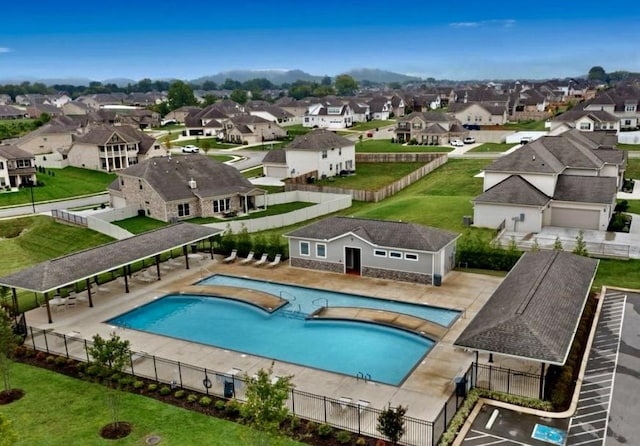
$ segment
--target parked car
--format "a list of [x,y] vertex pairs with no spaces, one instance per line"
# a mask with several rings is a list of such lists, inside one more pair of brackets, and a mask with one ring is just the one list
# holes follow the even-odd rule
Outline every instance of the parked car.
[[472,137],[465,137],[463,141],[464,144],[471,144],[475,143],[475,139]]
[[469,130],[479,130],[481,129],[480,125],[476,124],[472,124],[466,123],[462,125],[464,126],[463,127]]
[[462,140],[458,139],[453,139],[455,140],[451,140],[450,143],[453,146],[463,146],[464,144]]
[[373,132],[368,132],[367,135],[367,137],[371,138],[372,136],[373,138]]
[[199,148],[197,146],[191,145],[184,145],[186,146],[182,147],[182,152],[185,153],[197,153],[199,152]]
[[521,144],[523,145],[533,141],[533,138],[528,136],[526,136],[521,138],[520,143]]

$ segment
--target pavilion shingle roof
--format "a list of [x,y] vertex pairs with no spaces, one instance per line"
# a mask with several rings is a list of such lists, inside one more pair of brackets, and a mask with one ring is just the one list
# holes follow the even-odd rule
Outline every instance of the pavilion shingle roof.
[[453,345],[476,350],[502,354],[561,365],[565,363],[598,266],[597,260],[561,251],[526,252]]
[[223,233],[222,229],[208,227],[182,222],[121,240],[54,259],[49,260],[0,278],[0,285],[24,289],[36,292],[48,292],[123,266],[139,260],[152,257],[176,247],[183,246]]
[[372,244],[381,247],[409,249],[431,252],[436,252],[460,236],[456,233],[406,222],[390,221],[345,217],[331,217],[286,234],[287,237],[304,238],[318,240],[330,240],[347,234],[352,233]]

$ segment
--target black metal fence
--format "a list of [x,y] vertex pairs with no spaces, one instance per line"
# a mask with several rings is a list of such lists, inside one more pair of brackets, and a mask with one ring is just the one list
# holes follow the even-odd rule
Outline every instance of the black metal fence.
[[[240,401],[245,401],[246,383],[241,371],[233,368],[225,372],[218,371],[158,357],[144,352],[132,352],[129,364],[126,371],[135,376],[209,395],[226,398],[235,398]],[[358,434],[381,438],[377,428],[378,415],[383,411],[369,406],[369,402],[361,400],[353,401],[347,398],[332,398],[293,389],[286,405],[291,413],[300,418],[323,423]],[[78,337],[79,333],[73,332],[65,334],[29,327],[25,345],[29,345],[37,350],[85,362],[90,360],[88,349],[93,343]],[[454,392],[436,418],[437,429],[433,422],[411,417],[405,417],[405,433],[400,444],[422,446],[435,446],[464,398]],[[467,388],[471,381],[465,374]]]
[[82,226],[88,226],[87,218],[67,212],[63,210],[57,210],[55,209],[51,211],[53,219],[62,220],[66,222]]
[[475,369],[473,379],[473,386],[482,389],[501,392],[524,397],[543,399],[544,375],[530,373],[483,364],[478,364],[474,363]]

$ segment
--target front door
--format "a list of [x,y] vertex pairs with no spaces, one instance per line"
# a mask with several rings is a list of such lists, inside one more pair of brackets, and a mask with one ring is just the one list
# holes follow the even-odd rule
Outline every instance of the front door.
[[345,247],[345,273],[348,274],[361,275],[361,250],[358,248]]

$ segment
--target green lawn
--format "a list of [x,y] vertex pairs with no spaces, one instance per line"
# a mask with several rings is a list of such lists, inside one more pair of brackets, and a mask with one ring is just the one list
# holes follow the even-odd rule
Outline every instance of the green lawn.
[[630,151],[640,151],[640,144],[621,144],[620,143],[616,144],[616,146],[618,149]]
[[193,139],[175,141],[173,144],[173,148],[183,147],[187,145],[194,145],[198,147],[203,150],[214,149],[221,150],[239,147],[239,145],[237,144],[222,143],[215,140],[215,138],[195,138]]
[[[47,169],[47,173],[37,173],[37,177],[39,186],[33,188],[33,194],[35,202],[63,199],[83,195],[93,194],[105,192],[108,185],[116,178],[115,174],[72,167],[67,167],[63,169]],[[0,207],[25,204],[31,203],[30,188],[23,188],[17,192],[0,192]]]
[[241,172],[244,177],[247,178],[252,178],[261,176],[263,173],[263,168],[262,166],[258,166]]
[[15,120],[0,120],[0,140],[12,138],[21,136],[26,134],[36,129],[38,126],[36,123],[37,119],[19,119]]
[[636,179],[640,180],[640,158],[631,158],[627,160],[627,167],[625,173],[625,178]]
[[305,127],[301,124],[295,124],[297,125],[286,126],[282,128],[287,131],[288,136],[293,137],[306,134],[313,130],[312,128],[306,127]]
[[409,153],[422,152],[449,152],[453,150],[453,147],[439,146],[401,145],[403,144],[393,143],[389,140],[385,139],[366,139],[361,142],[356,142],[356,152],[365,153],[396,153],[405,152]]
[[621,287],[633,289],[640,289],[640,260],[633,259],[625,261],[609,259],[600,259],[598,270],[594,282],[593,287],[599,289],[604,285]]
[[[290,203],[286,203],[269,206],[266,210],[250,213],[249,215],[233,218],[233,220],[245,220],[266,217],[291,212],[295,210],[302,209],[306,207],[312,206],[316,203],[300,202],[292,202]],[[187,220],[191,223],[199,224],[214,223],[224,223],[230,219],[210,217],[202,218],[199,217]]]
[[472,149],[467,152],[471,152],[480,153],[485,152],[504,152],[510,149],[517,144],[497,143],[484,143]]
[[144,216],[137,216],[122,220],[113,222],[113,224],[118,226],[134,234],[138,234],[163,227],[169,225],[169,223],[154,219]]
[[229,161],[233,160],[234,158],[233,156],[221,155],[206,155],[209,156],[211,158],[223,163]]
[[358,163],[356,167],[356,175],[341,177],[329,177],[324,180],[316,180],[317,185],[340,187],[361,190],[377,190],[401,178],[414,171],[426,163],[415,162],[413,163]]
[[[120,420],[131,423],[134,429],[128,437],[118,440],[105,440],[100,437],[99,429],[112,421],[106,401],[106,389],[101,385],[87,382],[35,367],[17,363],[12,366],[12,387],[25,389],[25,396],[12,404],[0,407],[0,411],[9,419],[18,437],[15,446],[47,445],[54,446],[81,445],[85,446],[100,445],[144,445],[146,436],[153,435],[161,436],[161,445],[204,445],[233,446],[251,443],[254,432],[244,425],[220,419],[159,402],[154,399],[122,392]],[[276,440],[275,444],[285,446],[301,444],[285,438]]]
[[532,120],[527,121],[511,122],[505,124],[499,127],[504,129],[521,130],[539,131],[543,131],[547,130],[545,127],[545,121],[543,120],[538,121]]
[[356,123],[349,129],[353,130],[362,131],[370,130],[391,125],[395,123],[395,120],[373,120],[366,122]]

